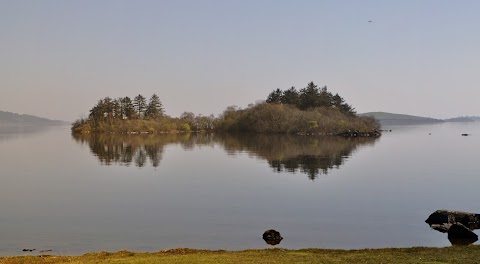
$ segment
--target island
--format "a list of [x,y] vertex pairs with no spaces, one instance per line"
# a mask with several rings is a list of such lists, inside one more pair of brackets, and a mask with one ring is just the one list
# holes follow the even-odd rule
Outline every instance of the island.
[[311,81],[307,86],[299,90],[293,87],[286,90],[276,89],[269,94],[266,100],[250,105],[244,109],[234,106],[227,107],[220,116],[209,115],[211,116],[196,115],[191,112],[185,112],[178,117],[171,117],[165,114],[163,105],[158,95],[154,94],[147,101],[146,97],[140,94],[133,98],[125,97],[114,99],[107,97],[99,100],[95,106],[89,111],[89,116],[75,121],[71,128],[73,134],[104,133],[116,133],[127,134],[150,133],[154,134],[169,133],[219,131],[238,132],[273,133],[299,134],[306,135],[338,135],[355,137],[360,136],[379,136],[380,125],[374,118],[367,116],[358,116],[352,106],[347,103],[340,95],[329,92],[326,86],[320,88]]

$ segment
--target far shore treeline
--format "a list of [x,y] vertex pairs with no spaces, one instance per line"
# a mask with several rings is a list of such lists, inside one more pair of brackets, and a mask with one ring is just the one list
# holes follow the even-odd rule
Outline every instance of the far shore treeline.
[[234,106],[227,107],[218,117],[197,115],[191,112],[185,112],[178,117],[171,117],[165,114],[163,105],[158,95],[154,94],[148,99],[140,94],[133,98],[125,97],[114,99],[107,97],[99,100],[95,106],[89,111],[89,116],[75,121],[72,125],[72,133],[77,134],[104,132],[111,133],[168,133],[214,131],[243,132],[276,133],[320,134],[324,135],[343,133],[349,131],[356,131],[367,133],[379,129],[380,125],[374,118],[357,116],[353,107],[345,102],[340,95],[329,92],[326,87],[320,88],[312,82],[304,88],[297,90],[293,87],[284,91],[277,89],[271,92],[265,101],[250,105],[244,109]]

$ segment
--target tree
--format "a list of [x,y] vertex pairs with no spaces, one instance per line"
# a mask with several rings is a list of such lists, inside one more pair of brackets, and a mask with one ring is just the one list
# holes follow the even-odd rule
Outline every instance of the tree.
[[277,89],[271,92],[268,96],[268,97],[266,101],[268,103],[277,103],[277,104],[281,103],[282,96],[282,92],[281,90],[277,88]]
[[162,105],[162,104],[159,98],[156,94],[153,94],[150,99],[145,111],[145,117],[148,118],[152,119],[156,119],[162,116],[163,116],[164,111]]
[[294,105],[301,110],[307,110],[310,108],[320,107],[329,108],[336,108],[345,114],[354,115],[356,114],[355,109],[350,105],[345,102],[343,98],[338,95],[338,93],[334,95],[328,91],[327,86],[325,86],[319,89],[313,82],[309,82],[306,87],[301,89],[298,91],[293,87],[285,91],[278,89],[275,90],[270,93],[266,101],[267,103],[282,104]]
[[356,113],[355,109],[350,105],[346,103],[343,103],[341,106],[341,112],[351,115],[355,115]]
[[136,111],[132,101],[128,96],[121,99],[122,108],[122,112],[124,116],[124,118],[129,119],[134,119],[136,115]]
[[213,130],[214,126],[215,118],[213,115],[207,116],[199,115],[195,117],[194,124],[196,125],[197,129],[198,130],[202,131],[203,130]]
[[355,109],[350,105],[346,103],[342,97],[338,95],[338,93],[333,96],[332,97],[332,107],[333,107],[340,110],[343,114],[344,113],[351,115],[355,115],[356,113]]
[[113,100],[109,97],[105,97],[103,100],[103,111],[104,117],[106,117],[109,122],[111,122],[113,118],[114,114],[114,107]]
[[194,113],[192,112],[184,112],[180,115],[180,119],[184,124],[188,124],[190,129],[196,130],[197,128],[195,125],[195,121],[196,117]]
[[113,111],[114,119],[118,119],[122,120],[124,115],[123,109],[122,107],[121,98],[120,98],[113,100]]
[[143,118],[145,114],[145,111],[147,106],[146,102],[146,98],[140,94],[139,94],[134,98],[133,105],[135,108],[137,115],[138,118]]
[[300,96],[298,92],[295,88],[296,87],[291,87],[291,88],[283,92],[281,99],[281,103],[284,104],[288,104],[298,106],[300,103]]
[[344,100],[338,93],[336,94],[332,97],[332,106],[340,110],[341,110],[341,107],[343,103],[344,105]]
[[104,120],[111,122],[114,116],[114,104],[113,100],[109,97],[105,97],[104,99],[100,99],[97,104],[90,111],[90,113],[89,118],[93,120],[94,121],[94,125],[99,122],[106,121]]
[[309,108],[316,107],[320,105],[320,93],[317,86],[312,82],[310,82],[306,87],[300,90],[300,109],[305,110]]
[[326,86],[325,86],[321,89],[320,90],[319,97],[319,101],[317,106],[324,107],[331,107],[332,105],[332,94],[329,92],[328,91]]

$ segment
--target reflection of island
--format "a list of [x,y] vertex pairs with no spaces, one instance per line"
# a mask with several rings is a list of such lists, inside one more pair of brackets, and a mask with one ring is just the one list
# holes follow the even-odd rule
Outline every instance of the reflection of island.
[[308,175],[312,181],[321,174],[327,174],[330,169],[339,168],[358,146],[373,144],[377,139],[368,137],[356,138],[347,138],[331,136],[315,137],[279,134],[271,135],[263,135],[242,135],[238,136],[226,135],[224,142],[225,149],[231,153],[246,151],[267,160],[270,166],[277,172],[289,172],[293,173],[300,172]]
[[131,135],[97,134],[92,134],[76,135],[72,135],[76,141],[80,143],[88,144],[92,153],[97,157],[102,165],[109,165],[116,164],[129,166],[133,163],[138,167],[145,167],[148,159],[153,167],[158,167],[162,158],[165,146],[169,144],[179,143],[184,145],[187,150],[191,145],[195,143],[188,134],[178,134],[156,135],[149,134]]
[[158,167],[162,158],[165,146],[171,144],[179,144],[185,149],[192,149],[196,146],[215,145],[221,145],[230,156],[245,152],[256,157],[267,160],[268,164],[277,172],[305,173],[313,180],[322,174],[327,174],[332,168],[339,168],[358,146],[373,144],[376,139],[372,138],[346,138],[329,136],[321,137],[313,137],[292,135],[236,134],[187,134],[174,134],[154,135],[150,134],[132,135],[98,134],[77,135],[73,136],[78,142],[88,144],[92,152],[100,161],[104,165],[118,164],[127,166],[133,164],[139,167],[146,166],[148,160],[153,167]]

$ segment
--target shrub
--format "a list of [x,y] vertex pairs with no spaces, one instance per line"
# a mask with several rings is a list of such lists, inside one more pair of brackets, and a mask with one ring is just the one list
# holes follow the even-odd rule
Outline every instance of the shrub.
[[190,132],[191,131],[190,127],[188,123],[184,123],[182,126],[182,130],[185,132]]

